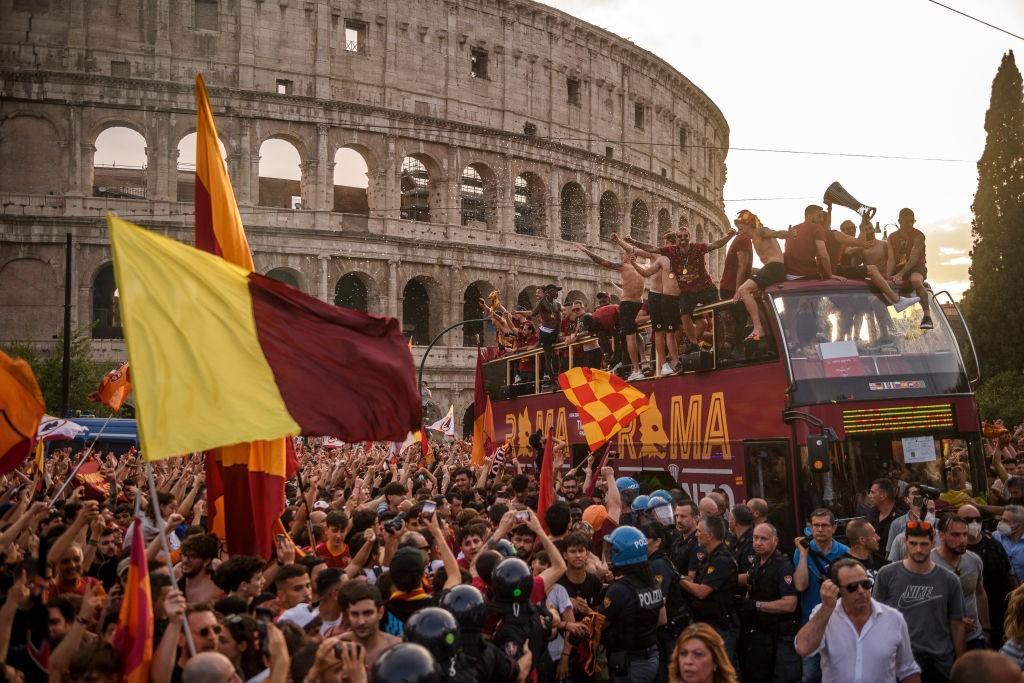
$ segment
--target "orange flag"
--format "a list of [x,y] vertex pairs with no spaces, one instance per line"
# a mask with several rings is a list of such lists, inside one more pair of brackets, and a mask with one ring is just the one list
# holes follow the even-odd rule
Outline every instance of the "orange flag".
[[474,397],[474,414],[471,462],[473,466],[483,465],[486,454],[490,447],[495,441],[495,430],[493,420],[492,405],[485,389],[483,370],[483,357],[482,353],[478,347],[476,367]]
[[153,642],[154,632],[152,600],[145,543],[142,533],[142,520],[137,515],[133,527],[130,564],[117,626],[114,637],[114,647],[121,654],[122,676],[125,683],[148,683],[153,654]]
[[559,376],[558,382],[565,396],[576,406],[588,445],[592,452],[603,445],[649,407],[648,397],[616,375],[589,368],[573,368]]
[[128,363],[125,361],[105,375],[96,391],[89,395],[88,399],[101,403],[114,412],[118,412],[131,391],[131,387]]
[[[285,507],[284,484],[287,466],[286,438],[242,444],[211,450],[206,453],[208,516],[209,528],[226,542],[229,554],[246,554],[268,559],[273,549],[273,525]],[[195,242],[197,248],[222,256],[226,260],[249,271],[256,270],[228,175],[222,159],[214,118],[202,74],[196,76],[196,95],[197,117],[195,188]],[[215,362],[216,349],[208,349],[210,362]]]
[[0,474],[11,472],[24,462],[31,452],[45,408],[43,397],[30,366],[23,359],[13,359],[0,350]]

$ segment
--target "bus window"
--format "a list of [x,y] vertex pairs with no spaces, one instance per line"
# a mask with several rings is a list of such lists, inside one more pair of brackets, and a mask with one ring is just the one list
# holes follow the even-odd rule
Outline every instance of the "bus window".
[[[742,303],[714,307],[714,334],[716,367],[720,369],[740,365],[776,360],[778,356],[776,343],[769,324],[765,323],[766,336],[758,342],[745,342],[750,326],[750,319]],[[757,302],[762,321],[767,321],[763,302]]]
[[788,467],[789,459],[789,443],[785,441],[744,442],[745,474],[745,481],[747,485],[747,498],[763,498],[768,506],[767,520],[777,528],[782,546],[788,548],[796,534],[794,519],[792,498],[789,493],[790,472]]

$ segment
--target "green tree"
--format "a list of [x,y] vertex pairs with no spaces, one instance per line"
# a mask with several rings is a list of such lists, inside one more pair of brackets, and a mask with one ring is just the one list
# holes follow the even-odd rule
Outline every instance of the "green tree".
[[1013,371],[1005,371],[989,378],[978,390],[976,395],[979,409],[982,419],[991,421],[1001,417],[1009,427],[1024,423],[1024,374]]
[[993,82],[990,106],[985,118],[986,144],[978,165],[978,187],[972,208],[974,215],[972,224],[973,246],[971,253],[970,288],[965,294],[966,309],[984,374],[991,379],[1003,371],[1024,371],[1024,344],[1020,344],[1020,335],[1024,330],[1024,297],[1020,296],[1019,289],[1024,279],[1024,93],[1021,76],[1012,51],[1004,55]]
[[[92,358],[90,338],[81,332],[73,332],[71,341],[70,384],[70,409],[93,413],[100,416],[110,415],[110,411],[103,405],[88,399],[88,395],[95,391],[104,375],[114,365],[97,362]],[[44,397],[47,413],[55,415],[60,412],[61,404],[63,338],[59,335],[58,342],[47,350],[41,351],[31,345],[20,343],[14,344],[4,350],[11,356],[23,358],[31,367]]]

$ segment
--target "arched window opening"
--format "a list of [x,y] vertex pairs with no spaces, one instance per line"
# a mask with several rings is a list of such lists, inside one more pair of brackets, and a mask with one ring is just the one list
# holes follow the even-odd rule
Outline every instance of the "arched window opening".
[[664,239],[664,235],[671,231],[671,219],[669,209],[663,208],[658,211],[658,234],[655,242],[659,242]]
[[426,287],[420,282],[415,279],[407,283],[403,291],[402,315],[403,333],[412,340],[413,344],[427,346],[430,342],[430,300]]
[[[483,292],[477,284],[468,286],[464,293],[463,312],[463,320],[475,320],[484,318],[484,311],[480,301],[490,292]],[[485,327],[483,322],[476,322],[463,325],[463,346],[476,346],[479,340],[481,344],[485,344]]]
[[543,185],[539,177],[532,173],[525,173],[516,177],[514,184],[514,226],[517,233],[526,235],[539,236],[544,234],[544,194]]
[[123,199],[145,199],[147,195],[147,155],[145,138],[135,130],[121,126],[113,126],[102,131],[96,139],[93,163],[93,196]]
[[266,273],[266,276],[284,283],[298,289],[300,287],[297,276],[291,270],[283,268],[275,268]]
[[619,231],[620,227],[620,212],[619,203],[616,195],[610,191],[605,191],[601,196],[599,204],[599,223],[600,237],[603,239],[610,239],[611,234]]
[[305,209],[302,193],[302,184],[301,157],[297,148],[287,140],[272,138],[263,142],[259,151],[259,197],[258,202],[260,206],[290,209]]
[[586,198],[583,189],[578,183],[571,182],[562,187],[561,194],[561,239],[568,241],[584,241],[586,230]]
[[484,198],[484,181],[482,175],[476,167],[471,165],[465,167],[462,172],[460,187],[461,207],[461,222],[464,226],[474,222],[486,224],[486,212]]
[[535,293],[535,287],[529,286],[522,289],[518,295],[517,300],[517,307],[531,312],[537,302],[534,295]]
[[336,285],[334,303],[337,306],[368,313],[368,291],[366,285],[359,276],[354,273],[347,273],[340,278]]
[[96,339],[123,339],[123,334],[119,312],[119,298],[114,275],[114,269],[111,263],[100,269],[93,282],[92,301],[92,337]]
[[[178,143],[177,152],[176,198],[178,202],[194,202],[197,135],[193,132],[183,137]],[[219,148],[222,161],[226,162],[227,155],[223,143],[218,139]]]
[[649,242],[649,212],[646,203],[637,198],[632,205],[630,217],[631,218],[630,229],[632,237],[636,240],[643,242]]
[[429,202],[430,186],[430,178],[426,167],[420,160],[413,157],[408,156],[403,159],[401,170],[401,211],[400,215],[402,219],[430,222],[430,206]]
[[368,195],[368,165],[364,156],[358,151],[350,147],[342,147],[337,150],[334,157],[333,196],[332,208],[333,212],[369,216]]

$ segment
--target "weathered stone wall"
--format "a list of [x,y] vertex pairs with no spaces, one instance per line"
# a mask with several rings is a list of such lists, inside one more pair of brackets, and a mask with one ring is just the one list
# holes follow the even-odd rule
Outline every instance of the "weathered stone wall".
[[[525,1],[397,0],[144,0],[135,4],[112,0],[0,0],[0,341],[51,342],[61,320],[64,233],[71,232],[75,241],[73,321],[87,327],[92,319],[95,283],[111,260],[102,220],[107,210],[188,242],[193,218],[189,179],[178,167],[178,143],[195,128],[193,81],[198,70],[206,76],[230,173],[260,272],[283,268],[308,292],[330,302],[341,279],[351,273],[364,287],[370,312],[401,316],[409,282],[421,284],[429,299],[429,334],[463,318],[467,289],[497,290],[511,303],[525,287],[555,281],[588,301],[613,282],[562,239],[562,197],[572,195],[585,214],[572,220],[572,239],[609,249],[599,229],[601,196],[614,195],[615,215],[607,224],[628,232],[634,207],[646,209],[650,237],[684,223],[701,239],[714,239],[729,225],[721,208],[729,130],[722,114],[703,92],[657,57],[608,32],[540,4]],[[95,139],[113,125],[132,128],[145,138],[147,167],[134,173],[145,199],[127,199],[97,191],[131,181],[121,170],[94,168]],[[431,353],[428,373],[437,403],[454,402],[459,416],[471,400],[473,353],[457,330]],[[301,180],[277,186],[276,192],[302,196],[301,211],[260,206],[260,145],[271,138],[289,141],[300,154]],[[401,220],[403,158],[414,157],[427,169],[429,221]],[[335,152],[344,147],[358,151],[369,169],[366,196],[334,185]],[[543,216],[536,236],[516,233],[515,178],[530,177],[531,195]],[[483,180],[484,220],[463,220],[461,177],[471,164]],[[121,340],[97,340],[95,347],[112,359],[125,355]]]

